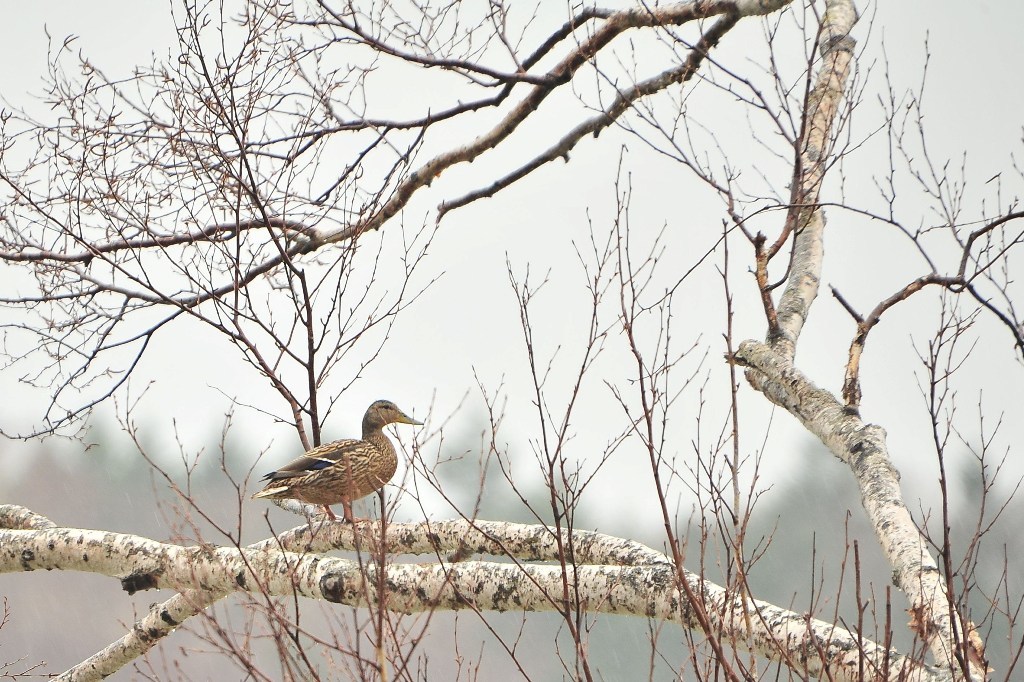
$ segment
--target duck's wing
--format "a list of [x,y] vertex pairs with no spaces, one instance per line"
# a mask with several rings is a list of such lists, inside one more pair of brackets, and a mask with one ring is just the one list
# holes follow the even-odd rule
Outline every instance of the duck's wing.
[[277,480],[299,476],[315,471],[321,470],[333,465],[343,458],[357,454],[370,445],[364,441],[352,439],[342,439],[325,444],[308,451],[303,455],[277,470],[266,474],[262,480]]

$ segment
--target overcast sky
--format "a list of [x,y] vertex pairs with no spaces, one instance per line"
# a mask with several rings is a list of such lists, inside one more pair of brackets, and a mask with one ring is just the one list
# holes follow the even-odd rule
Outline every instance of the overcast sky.
[[[467,407],[455,417],[448,432],[455,436],[480,430],[482,410],[476,378],[509,398],[503,434],[515,459],[529,470],[528,440],[537,434],[516,302],[506,274],[506,262],[517,275],[551,279],[536,303],[534,332],[543,356],[561,347],[550,399],[556,407],[574,365],[581,329],[589,314],[576,247],[610,230],[620,149],[630,147],[624,166],[632,182],[631,226],[641,247],[664,228],[667,253],[665,283],[673,280],[671,258],[688,268],[696,248],[716,240],[723,216],[720,203],[677,165],[641,150],[636,138],[616,130],[580,143],[568,164],[558,162],[493,199],[480,202],[445,217],[417,281],[440,278],[402,318],[380,358],[343,398],[326,436],[355,436],[363,409],[373,399],[387,396],[416,417],[448,415],[468,393]],[[864,52],[858,66],[866,89],[851,134],[860,141],[882,120],[876,98],[884,91],[883,44],[896,90],[918,87],[927,41],[930,54],[926,111],[932,153],[959,162],[967,150],[968,214],[986,195],[985,181],[1019,159],[1024,92],[1017,81],[1024,50],[1018,35],[1024,12],[1019,3],[903,3],[860,7],[865,18],[855,31]],[[40,93],[48,49],[75,34],[75,46],[110,74],[122,73],[173,46],[173,29],[165,2],[47,2],[10,5],[0,28],[0,92],[9,104],[43,109],[25,93]],[[821,385],[838,392],[853,324],[826,288],[834,284],[862,313],[926,270],[909,243],[879,224],[833,210],[829,215],[824,285],[798,353],[798,365]],[[222,373],[237,360],[225,345],[195,347],[194,327],[160,335],[141,374],[154,380],[139,420],[157,436],[170,434],[172,415],[188,443],[199,445],[220,429],[224,389],[284,414],[265,382],[238,364],[226,382]],[[912,471],[927,451],[912,336],[935,322],[936,297],[926,295],[899,308],[875,330],[864,359],[864,417],[887,428],[897,466]],[[706,391],[713,397],[704,428],[716,437],[725,413],[721,332],[724,314],[717,255],[688,283],[675,307],[677,348],[697,346],[682,362],[679,376],[711,377]],[[999,380],[1014,359],[1009,337],[990,321],[983,321],[965,377],[961,410],[974,410],[982,387],[986,414],[1018,413],[1024,404],[1024,382]],[[810,440],[790,416],[774,412],[764,400],[744,387],[743,417],[750,420],[743,445],[748,455],[765,447],[765,484],[786,479]],[[620,418],[604,379],[623,384],[630,363],[621,349],[609,351],[587,388],[573,449],[581,459],[598,452],[616,431],[600,428]],[[366,240],[397,239],[402,228],[410,235],[432,221],[431,207],[476,185],[483,173],[515,163],[497,155],[453,172],[402,217]],[[843,164],[843,188],[834,174],[826,198],[872,205],[873,176],[886,161],[884,138],[873,138]],[[732,254],[737,305],[737,340],[765,334],[748,269],[749,251],[737,240]],[[269,446],[268,467],[297,454],[295,434],[250,411],[240,410],[235,419],[258,450]],[[750,143],[744,114],[711,92],[703,104],[699,88],[687,104],[703,120],[737,120],[734,144],[741,150]],[[650,473],[626,454],[610,462],[599,483],[643,493]],[[690,455],[700,394],[691,390],[675,418],[678,455]],[[729,36],[715,56],[736,69],[745,66],[747,40],[761,31],[755,21],[744,32]],[[920,199],[901,197],[901,216],[911,224],[928,224],[936,219]],[[519,147],[552,142],[559,131],[557,110],[548,113],[553,130],[531,130]],[[20,399],[8,407],[6,419],[26,420],[38,413],[39,403]],[[596,497],[590,511],[614,528],[615,515]],[[0,461],[6,470],[25,449],[3,445]],[[564,8],[552,2],[539,19],[560,22]],[[397,86],[398,101],[415,93],[415,82]],[[461,130],[451,129],[451,145],[466,141]],[[656,508],[639,505],[635,514],[656,516]],[[1020,441],[1021,423],[1010,423],[1006,429]]]

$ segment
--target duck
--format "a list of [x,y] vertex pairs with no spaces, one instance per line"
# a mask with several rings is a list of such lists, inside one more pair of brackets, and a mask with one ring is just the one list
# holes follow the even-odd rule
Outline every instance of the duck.
[[267,481],[264,488],[252,495],[252,499],[292,499],[315,505],[322,505],[330,521],[338,520],[330,505],[341,503],[344,507],[344,519],[351,524],[355,521],[351,508],[351,503],[381,489],[395,475],[398,460],[394,446],[382,429],[389,424],[397,423],[421,426],[421,422],[407,415],[389,400],[377,400],[368,407],[363,418],[361,439],[341,439],[318,446],[282,467],[265,475],[261,480]]

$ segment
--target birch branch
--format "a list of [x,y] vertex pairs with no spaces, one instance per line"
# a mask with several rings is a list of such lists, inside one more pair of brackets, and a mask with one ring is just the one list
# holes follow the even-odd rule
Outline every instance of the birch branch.
[[[734,359],[748,368],[747,379],[772,402],[785,408],[851,468],[860,488],[863,505],[895,575],[897,584],[911,601],[911,626],[926,641],[939,664],[948,671],[967,669],[973,679],[985,679],[983,642],[969,623],[964,633],[954,600],[947,592],[937,565],[903,501],[898,474],[888,455],[883,428],[865,424],[829,392],[818,388],[792,365],[799,336],[818,291],[823,261],[824,214],[818,205],[821,184],[828,165],[833,129],[852,63],[855,41],[848,35],[858,17],[852,0],[829,0],[822,24],[820,48],[823,64],[805,105],[807,112],[796,176],[793,204],[783,234],[768,253],[776,252],[795,225],[794,245],[789,278],[779,304],[776,323],[769,330],[770,346],[751,341],[742,343]],[[759,267],[767,260],[761,256]]]
[[768,253],[768,259],[780,248],[789,234],[795,230],[794,244],[788,280],[778,306],[777,322],[770,339],[773,345],[789,359],[795,357],[797,341],[819,288],[824,251],[823,247],[824,215],[818,204],[821,186],[830,158],[834,126],[851,68],[855,41],[849,34],[857,19],[857,12],[852,0],[829,0],[823,20],[820,39],[822,62],[815,85],[808,95],[805,105],[806,114],[793,193],[792,204],[783,233]]
[[158,644],[184,622],[231,593],[227,591],[186,590],[159,604],[153,605],[147,615],[135,623],[124,636],[57,677],[58,682],[95,682],[111,675]]
[[984,645],[971,623],[964,633],[954,600],[947,592],[939,569],[903,500],[898,473],[889,456],[884,428],[864,423],[855,411],[849,410],[831,393],[816,386],[773,347],[753,341],[744,341],[736,352],[735,361],[749,368],[746,376],[753,386],[774,403],[789,411],[837,457],[849,466],[859,487],[863,506],[893,571],[894,582],[907,596],[911,604],[911,626],[926,643],[941,666],[949,670],[959,670],[964,653],[968,658],[972,679],[985,680]]
[[[406,613],[439,609],[453,610],[471,607],[479,610],[551,611],[563,609],[563,579],[578,585],[579,605],[592,612],[638,616],[674,622],[695,630],[700,625],[676,582],[676,569],[665,556],[638,543],[595,533],[573,532],[570,537],[581,555],[621,563],[564,565],[476,561],[386,565],[387,595],[377,594],[379,568],[371,563],[361,568],[357,561],[273,547],[331,549],[347,546],[359,532],[361,542],[374,543],[376,527],[366,523],[353,528],[337,523],[293,529],[275,538],[241,549],[204,546],[184,547],[126,534],[67,528],[0,530],[0,573],[43,569],[88,571],[119,578],[127,591],[170,588],[183,592],[151,612],[129,634],[136,643],[146,638],[145,626],[157,621],[178,623],[223,596],[241,590],[277,596],[300,596],[358,607],[383,604],[390,610]],[[856,680],[860,670],[889,671],[889,680],[942,680],[935,670],[826,622],[737,595],[687,571],[688,587],[702,598],[713,627],[723,637],[812,676],[826,675],[838,680]],[[552,531],[546,527],[461,520],[419,524],[396,524],[388,527],[388,550],[426,554],[472,551],[519,553],[533,560],[550,560],[558,555]],[[121,640],[64,674],[63,680],[93,680],[109,674],[111,661],[124,666],[131,653]],[[635,559],[640,565],[621,564]]]
[[[415,554],[443,553],[505,555],[527,560],[557,560],[559,546],[554,533],[546,527],[494,522],[449,521],[435,524],[396,524],[388,527],[388,551]],[[61,675],[58,679],[67,682],[103,679],[155,646],[184,622],[231,593],[227,591],[186,590],[151,608],[123,637]],[[250,546],[254,549],[305,552],[324,552],[332,550],[355,550],[359,546],[379,546],[379,525],[364,523],[355,526],[339,523],[300,526]],[[583,563],[605,563],[613,565],[647,565],[668,562],[666,555],[638,543],[598,533],[576,531],[572,536],[575,550]],[[0,507],[0,527],[33,528],[19,521],[35,513],[23,508],[8,505]],[[305,505],[293,500],[281,500],[279,506],[301,514]],[[562,546],[568,545],[570,532],[562,531]]]

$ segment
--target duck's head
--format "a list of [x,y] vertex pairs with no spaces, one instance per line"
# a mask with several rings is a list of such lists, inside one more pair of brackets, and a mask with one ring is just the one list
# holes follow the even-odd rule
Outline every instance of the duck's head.
[[364,433],[378,430],[391,423],[401,423],[415,425],[422,425],[422,422],[415,420],[404,413],[392,402],[388,400],[377,400],[369,406],[363,418],[362,427]]

